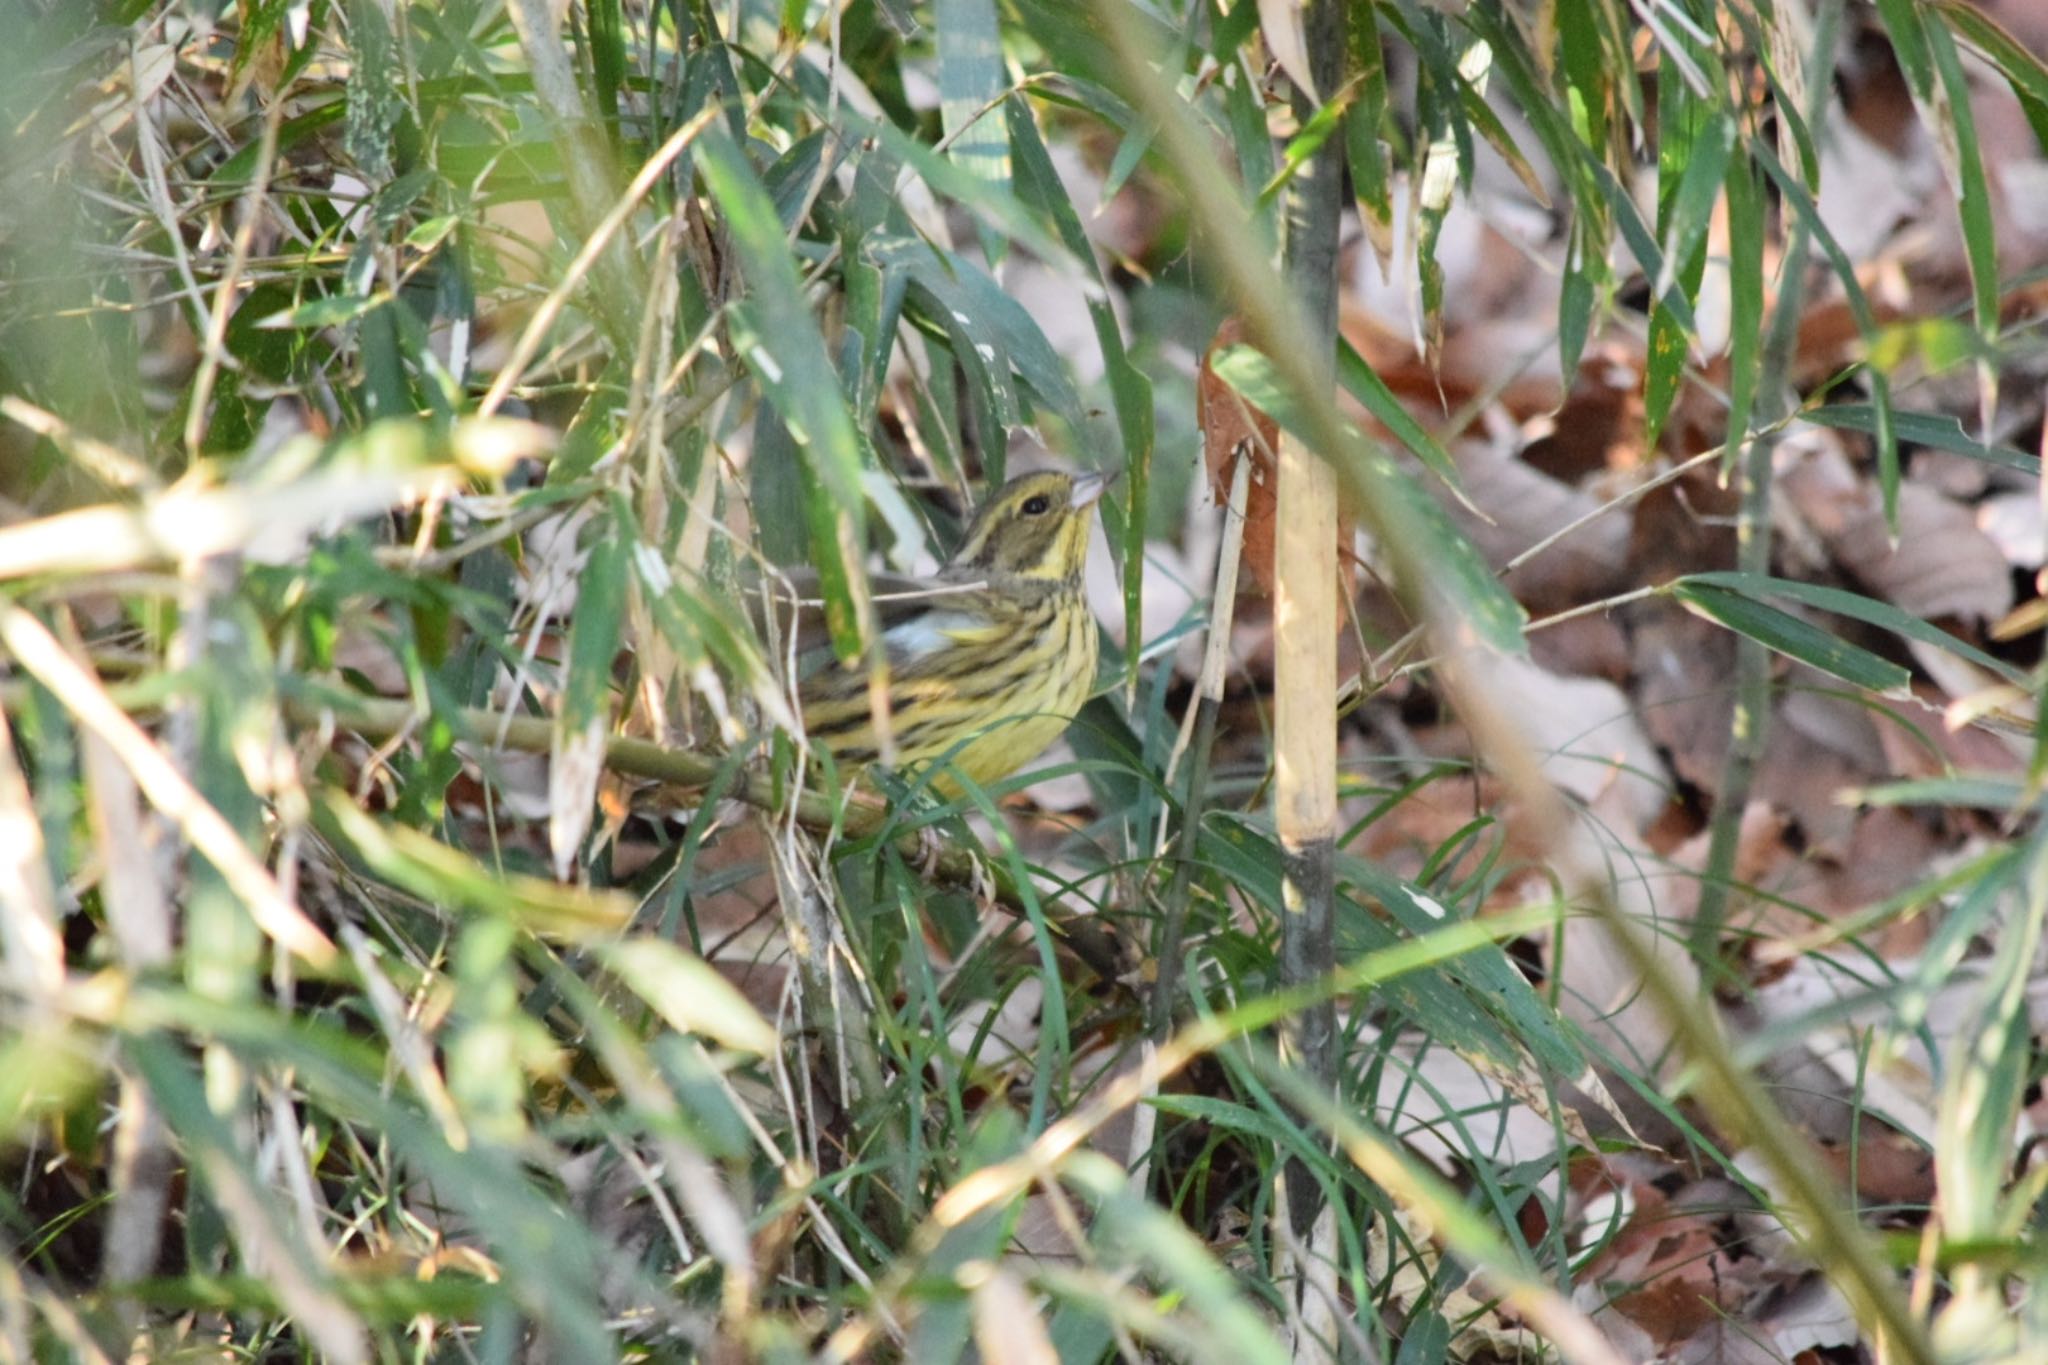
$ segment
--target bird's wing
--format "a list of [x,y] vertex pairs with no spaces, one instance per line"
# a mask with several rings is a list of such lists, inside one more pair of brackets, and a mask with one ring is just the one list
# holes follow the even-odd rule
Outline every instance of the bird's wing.
[[[919,580],[895,574],[871,573],[868,578],[887,656],[892,666],[912,664],[951,643],[971,641],[995,628],[988,616],[972,607],[969,595],[984,586],[980,583]],[[758,626],[763,624],[763,600],[774,609],[779,648],[789,650],[792,631],[799,677],[812,671],[832,654],[817,571],[799,567],[749,588],[750,609]]]
[[927,607],[885,628],[882,639],[892,668],[908,665],[958,645],[988,643],[999,628],[984,611],[948,605],[927,598]]

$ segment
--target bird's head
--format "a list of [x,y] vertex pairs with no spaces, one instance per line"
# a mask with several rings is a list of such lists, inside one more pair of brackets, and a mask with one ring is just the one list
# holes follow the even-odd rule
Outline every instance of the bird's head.
[[1073,475],[1057,472],[1038,472],[1011,479],[980,508],[970,524],[963,542],[947,567],[953,571],[984,575],[992,579],[1024,579],[1056,584],[1078,584],[1085,564],[1091,510],[1106,486],[1107,478],[1099,473]]

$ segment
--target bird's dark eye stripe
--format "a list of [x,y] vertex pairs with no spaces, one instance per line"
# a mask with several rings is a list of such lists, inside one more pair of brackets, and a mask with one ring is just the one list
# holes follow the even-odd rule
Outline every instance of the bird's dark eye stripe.
[[1022,512],[1027,515],[1041,515],[1050,510],[1050,501],[1045,495],[1035,495],[1025,501],[1022,507]]

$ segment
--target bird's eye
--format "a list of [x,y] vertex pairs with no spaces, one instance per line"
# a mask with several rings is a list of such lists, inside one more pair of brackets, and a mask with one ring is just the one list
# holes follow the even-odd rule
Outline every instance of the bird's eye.
[[1050,510],[1050,500],[1044,495],[1034,495],[1024,502],[1021,509],[1023,514],[1033,516],[1042,515]]

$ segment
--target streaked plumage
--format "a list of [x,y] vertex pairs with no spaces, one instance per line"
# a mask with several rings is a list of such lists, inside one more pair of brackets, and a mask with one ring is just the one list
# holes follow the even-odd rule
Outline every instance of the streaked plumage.
[[[1097,628],[1083,596],[1082,575],[1093,505],[1105,484],[1102,476],[1038,472],[1009,481],[975,515],[957,553],[930,582],[880,576],[872,579],[885,652],[895,763],[911,771],[953,751],[952,764],[979,785],[999,780],[1031,761],[1059,736],[1090,693],[1097,662]],[[866,667],[837,665],[828,648],[812,646],[799,653],[799,701],[812,744],[829,749],[842,768],[861,768],[881,757]],[[939,786],[955,790],[942,774]]]

